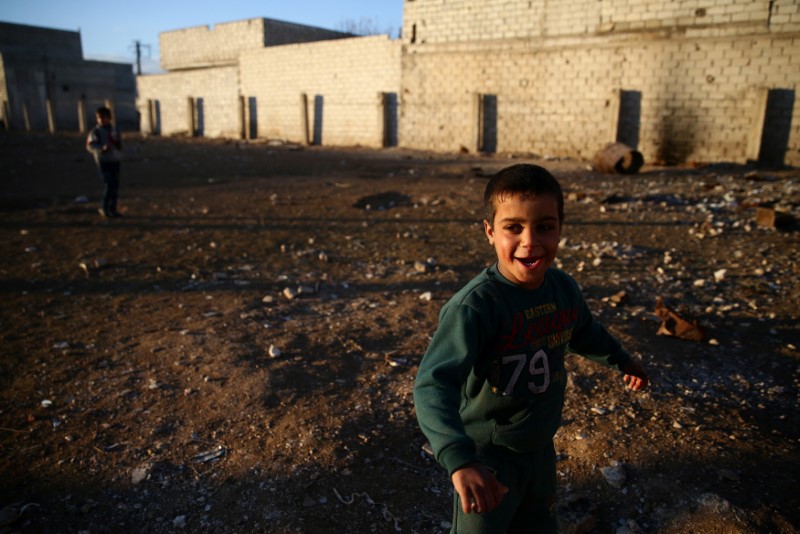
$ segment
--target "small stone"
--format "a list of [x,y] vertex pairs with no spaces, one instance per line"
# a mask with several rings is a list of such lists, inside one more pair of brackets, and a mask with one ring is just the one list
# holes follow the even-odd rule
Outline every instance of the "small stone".
[[429,291],[422,293],[419,297],[420,300],[429,301],[433,300],[432,299],[432,293]]
[[288,287],[284,289],[283,294],[287,299],[291,300],[298,296],[298,291],[293,288]]
[[725,469],[721,469],[717,472],[722,479],[733,481],[739,481],[740,477],[737,473],[731,470]]
[[619,462],[614,462],[613,464],[607,467],[601,468],[601,472],[607,482],[613,487],[620,489],[626,483],[626,474],[623,465]]
[[415,261],[414,266],[415,271],[419,272],[420,273],[425,273],[429,271],[429,265],[425,262],[419,261]]
[[275,358],[279,356],[280,356],[281,352],[278,348],[273,345],[270,345],[268,352],[268,353],[271,358]]
[[299,286],[297,289],[297,294],[302,295],[311,295],[316,293],[315,289],[313,287],[302,285],[304,286]]
[[131,482],[135,485],[141,482],[146,479],[149,473],[149,466],[142,466],[137,468],[133,469],[131,478]]
[[614,304],[621,304],[627,301],[627,293],[623,290],[615,294],[610,297],[609,298],[610,302]]
[[181,515],[174,518],[173,522],[173,526],[177,528],[184,528],[186,525],[186,517],[185,515]]
[[274,301],[274,297],[271,295],[267,295],[262,298],[262,303],[267,304],[272,304]]
[[696,501],[701,509],[718,513],[722,513],[729,512],[732,504],[718,495],[711,493],[703,493]]

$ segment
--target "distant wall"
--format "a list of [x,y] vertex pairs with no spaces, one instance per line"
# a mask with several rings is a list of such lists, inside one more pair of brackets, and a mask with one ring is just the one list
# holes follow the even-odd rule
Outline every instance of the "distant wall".
[[[249,109],[248,113],[256,123],[258,137],[278,138],[304,142],[307,135],[311,142],[338,145],[360,145],[378,147],[386,143],[385,134],[392,137],[385,129],[397,128],[387,116],[395,113],[400,85],[400,42],[391,40],[385,36],[372,36],[302,44],[271,47],[242,53],[240,68],[242,94],[255,110]],[[308,107],[303,109],[301,97],[305,93]],[[305,115],[308,120],[306,133]]]
[[[707,0],[658,1],[654,0],[568,0],[564,1],[528,0],[405,0],[404,5],[404,41],[408,43],[427,44],[589,35],[613,31],[620,32],[682,28],[688,30],[706,28],[710,26],[726,27],[726,31],[734,26],[765,25],[769,17],[769,2],[765,0],[732,0],[711,2]],[[784,11],[772,18],[790,17],[797,0],[777,0],[774,11]]]
[[339,32],[262,18],[255,18],[246,20],[217,24],[213,27],[202,26],[159,33],[160,60],[162,69],[170,71],[211,66],[233,65],[237,63],[240,52],[275,45],[340,38],[348,35]]
[[[186,131],[192,113],[203,117],[202,134],[270,138],[335,145],[401,146],[441,151],[519,152],[590,159],[607,142],[620,141],[640,150],[648,162],[724,161],[800,165],[800,0],[685,0],[665,2],[644,0],[405,0],[402,42],[382,36],[338,39],[341,34],[263,18],[162,33],[162,64],[170,74],[139,77],[139,112],[158,117],[158,127],[142,128],[167,134]],[[188,99],[203,105],[189,113]],[[292,41],[325,41],[285,44]]]
[[13,55],[24,55],[40,61],[44,58],[82,60],[83,58],[80,33],[78,32],[18,24],[0,22],[0,50]]
[[772,3],[731,1],[708,6],[703,1],[660,2],[621,0],[564,2],[485,0],[414,0],[405,2],[400,137],[405,146],[432,150],[485,149],[589,158],[606,142],[622,139],[640,149],[648,161],[745,161],[758,158],[762,136],[781,129],[778,141],[784,144],[786,164],[800,165],[800,105],[796,93],[800,77],[800,1],[780,0]]
[[[83,117],[83,126],[88,129],[96,122],[95,109],[110,102],[113,108],[115,124],[123,130],[139,130],[139,123],[135,107],[136,84],[131,64],[83,60],[79,33],[0,22],[0,103],[4,103],[0,116],[13,129],[49,130],[51,126],[50,117],[56,130],[78,130]],[[51,111],[48,117],[48,101]]]
[[[241,128],[239,119],[238,78],[238,67],[229,66],[142,76],[137,77],[139,94],[137,101],[137,108],[142,119],[142,131],[166,135],[200,135],[212,137],[239,137]],[[190,132],[192,124],[196,130]],[[190,108],[190,98],[194,100]]]

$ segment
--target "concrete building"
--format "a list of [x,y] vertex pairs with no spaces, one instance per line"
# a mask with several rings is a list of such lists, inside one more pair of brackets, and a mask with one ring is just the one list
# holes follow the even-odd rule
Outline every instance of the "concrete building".
[[0,96],[5,104],[5,118],[15,127],[45,128],[51,115],[60,128],[76,129],[78,102],[84,102],[87,115],[106,99],[114,100],[119,123],[140,121],[142,131],[152,134],[274,139],[331,145],[400,146],[437,151],[514,152],[589,159],[608,142],[621,141],[641,151],[648,162],[749,162],[800,165],[800,105],[796,93],[800,77],[800,0],[561,0],[405,0],[402,40],[380,36],[356,37],[338,32],[262,18],[164,32],[160,34],[161,65],[166,73],[138,76],[135,110],[129,65],[83,61],[78,33],[0,23]]
[[800,165],[800,104],[795,96],[800,76],[800,0],[564,0],[404,0],[403,41],[379,37],[353,37],[261,18],[160,34],[163,75],[138,77],[143,130],[154,133],[273,138],[332,145],[400,146],[441,151],[519,152],[590,159],[606,142],[621,141],[641,151],[648,162],[726,161],[740,163],[756,160],[773,164]]
[[800,165],[800,106],[795,95],[800,79],[800,0],[676,0],[573,0],[553,2],[542,0],[406,0],[404,9],[400,141],[405,146],[438,150],[466,149],[589,158],[607,142],[621,141],[638,148],[649,162],[724,161],[740,163],[753,160]]
[[139,98],[137,102],[144,132],[156,134],[248,138],[275,138],[301,142],[347,145],[383,146],[397,143],[397,94],[400,84],[400,42],[383,37],[353,37],[348,34],[262,18],[160,33],[161,66],[167,73],[138,77]]
[[136,84],[131,64],[84,60],[79,32],[60,30],[0,22],[0,96],[2,119],[4,127],[21,130],[77,130],[91,127],[95,122],[95,109],[101,105],[110,104],[115,114],[115,123],[124,130],[139,130],[139,122],[135,106]]

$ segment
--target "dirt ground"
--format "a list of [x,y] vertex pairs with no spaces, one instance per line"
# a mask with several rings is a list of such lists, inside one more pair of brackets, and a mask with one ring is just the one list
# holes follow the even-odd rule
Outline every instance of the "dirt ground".
[[[575,356],[568,362],[571,374],[563,425],[557,436],[560,514],[566,533],[788,533],[800,531],[799,295],[800,172],[720,164],[644,168],[636,176],[593,173],[584,162],[516,154],[480,155],[294,146],[284,144],[127,137],[121,192],[122,219],[103,219],[97,212],[101,187],[80,135],[0,133],[0,290],[0,532],[435,533],[449,530],[452,492],[445,472],[426,455],[414,415],[411,389],[419,361],[437,324],[437,312],[452,293],[494,260],[482,232],[480,201],[488,175],[511,163],[534,162],[548,166],[562,182],[568,199],[559,265],[579,280],[596,315],[651,371],[652,388],[638,395],[625,390],[620,375]],[[673,311],[706,333],[700,342],[657,334],[661,322],[654,314],[657,296]],[[777,208],[778,229],[756,222],[758,205]]]

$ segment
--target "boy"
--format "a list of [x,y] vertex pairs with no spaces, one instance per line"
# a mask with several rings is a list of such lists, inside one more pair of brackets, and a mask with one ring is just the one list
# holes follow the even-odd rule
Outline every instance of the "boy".
[[438,462],[447,469],[455,488],[452,533],[558,532],[555,505],[556,476],[553,437],[559,426],[566,385],[564,352],[574,352],[622,371],[628,387],[637,391],[646,387],[649,379],[643,366],[631,358],[600,324],[594,322],[576,282],[568,275],[551,267],[557,252],[563,220],[563,195],[559,183],[545,168],[521,163],[501,170],[488,182],[484,196],[485,234],[497,254],[497,263],[477,276],[451,298],[440,311],[438,328],[419,367],[414,390],[414,399],[419,425],[431,444]]
[[94,157],[100,176],[104,183],[104,190],[102,207],[98,210],[103,217],[120,217],[117,208],[122,146],[120,134],[111,123],[112,118],[110,109],[106,107],[101,107],[96,110],[97,125],[90,132],[86,141],[86,148]]

